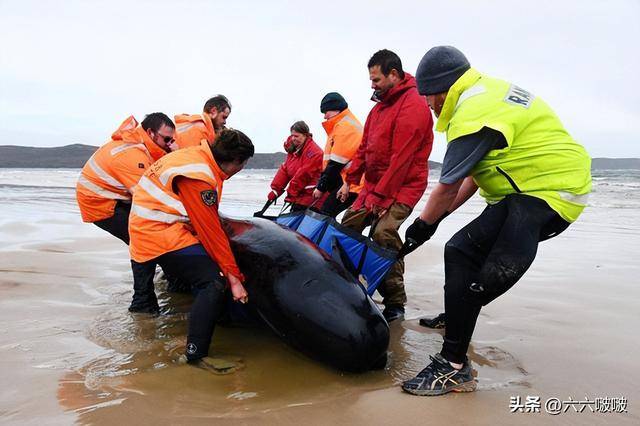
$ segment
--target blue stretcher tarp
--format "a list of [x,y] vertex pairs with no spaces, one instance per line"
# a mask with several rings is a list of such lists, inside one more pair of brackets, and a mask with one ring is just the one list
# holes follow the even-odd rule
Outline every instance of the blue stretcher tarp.
[[[345,267],[365,286],[368,295],[372,295],[391,267],[397,261],[397,253],[391,250],[380,247],[370,239],[352,230],[341,225],[332,218],[312,211],[306,210],[281,215],[275,218],[276,222],[296,231],[309,239],[334,258],[338,255]],[[340,253],[333,253],[336,249]]]

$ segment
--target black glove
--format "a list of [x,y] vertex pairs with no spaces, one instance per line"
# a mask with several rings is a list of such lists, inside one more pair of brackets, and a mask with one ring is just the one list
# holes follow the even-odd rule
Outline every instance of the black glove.
[[407,229],[405,233],[405,242],[399,252],[398,257],[403,257],[416,249],[430,239],[435,233],[440,222],[449,215],[449,212],[445,212],[436,222],[430,225],[418,217]]
[[419,245],[421,245],[432,237],[436,231],[440,221],[436,221],[434,224],[430,225],[425,222],[418,217],[407,229],[405,233],[405,241],[412,240]]

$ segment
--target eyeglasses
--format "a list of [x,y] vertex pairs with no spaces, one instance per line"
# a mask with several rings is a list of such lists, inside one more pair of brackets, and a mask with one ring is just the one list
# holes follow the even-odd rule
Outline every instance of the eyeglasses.
[[170,144],[174,142],[175,141],[174,137],[170,136],[165,136],[158,133],[155,133],[162,138],[165,143],[166,144]]

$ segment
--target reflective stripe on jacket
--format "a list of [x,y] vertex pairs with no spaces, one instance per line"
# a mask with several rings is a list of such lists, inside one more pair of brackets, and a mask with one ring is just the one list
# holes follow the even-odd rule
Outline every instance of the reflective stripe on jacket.
[[507,143],[506,147],[489,151],[481,161],[477,163],[471,173],[480,190],[480,194],[490,203],[498,202],[508,194],[521,193],[542,199],[566,221],[571,222],[576,220],[586,206],[586,195],[591,191],[590,157],[584,148],[571,137],[551,108],[542,100],[524,89],[505,81],[485,76],[472,68],[460,77],[449,90],[437,124],[437,130],[447,132],[447,142],[476,132],[485,127],[501,132]]
[[130,115],[112,135],[112,140],[101,147],[92,155],[82,169],[76,185],[76,196],[79,208],[84,222],[96,222],[113,216],[115,206],[117,201],[130,202],[133,189],[144,172],[154,162],[166,153],[152,141],[144,130],[140,127],[134,117]]
[[[327,141],[325,145],[323,159],[323,169],[325,169],[329,160],[335,161],[346,166],[340,172],[344,183],[352,160],[358,149],[362,140],[363,128],[359,120],[347,108],[339,114],[321,123],[327,134]],[[350,192],[358,193],[362,187],[362,184],[350,186]]]
[[204,140],[211,144],[215,138],[215,132],[210,118],[207,114],[197,115],[182,114],[175,116],[176,131],[175,136],[176,143],[179,148],[184,148],[196,146],[200,146],[200,143]]
[[216,163],[207,142],[203,142],[200,147],[177,150],[159,160],[148,169],[140,180],[134,192],[129,222],[130,246],[131,258],[138,262],[144,262],[155,258],[165,253],[199,243],[198,239],[193,233],[186,210],[173,186],[173,180],[179,176],[206,182],[216,189],[216,203],[221,199],[223,182],[226,176]]

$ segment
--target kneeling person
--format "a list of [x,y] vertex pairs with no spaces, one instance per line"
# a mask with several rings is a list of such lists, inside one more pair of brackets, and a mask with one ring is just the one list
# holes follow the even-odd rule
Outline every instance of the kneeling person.
[[247,302],[247,294],[242,284],[244,279],[237,265],[218,215],[218,205],[222,192],[223,182],[241,170],[254,152],[254,147],[250,139],[239,130],[223,130],[211,146],[205,141],[198,147],[174,152],[153,164],[140,180],[134,194],[129,227],[131,239],[130,249],[135,293],[146,296],[136,303],[158,307],[153,285],[153,274],[156,263],[173,276],[190,286],[195,296],[189,318],[186,357],[191,362],[197,362],[207,355],[215,325],[223,310],[225,287],[229,285],[234,301]]

